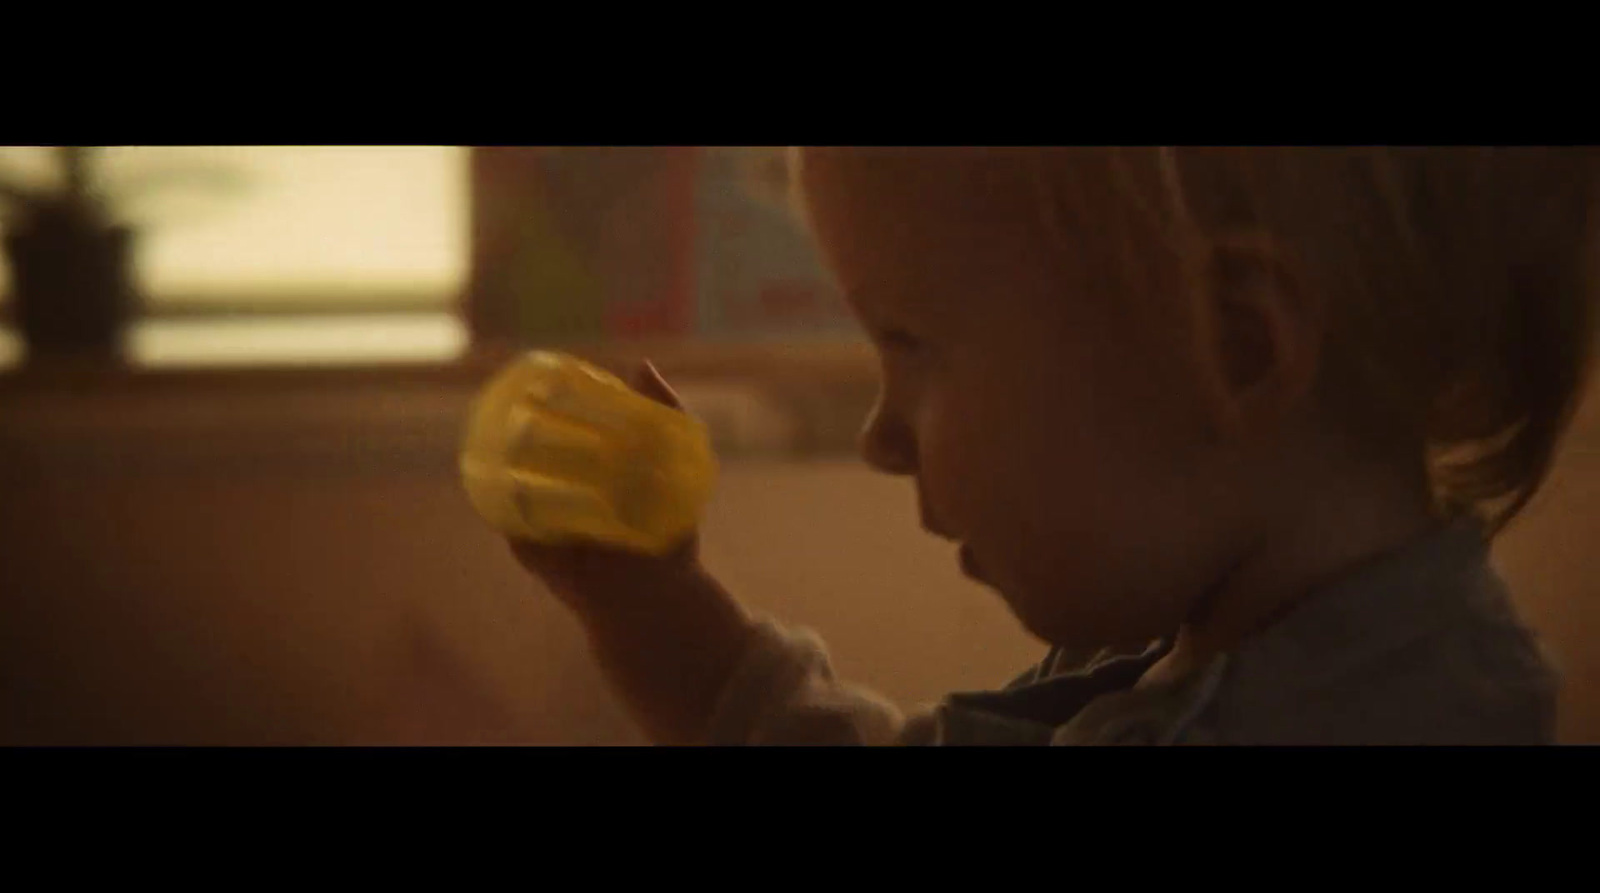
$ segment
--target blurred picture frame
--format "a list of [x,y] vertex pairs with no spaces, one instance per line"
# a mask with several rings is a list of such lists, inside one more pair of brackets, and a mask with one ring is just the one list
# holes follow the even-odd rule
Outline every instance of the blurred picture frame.
[[823,456],[854,451],[858,427],[877,395],[877,366],[872,350],[819,260],[790,200],[784,147],[475,147],[472,158],[473,257],[464,308],[479,355],[494,358],[531,347],[566,350],[621,372],[646,356],[674,383],[691,411],[708,423],[720,450],[764,455]]
[[672,340],[726,344],[859,342],[861,337],[837,289],[828,278],[788,200],[782,147],[478,147],[473,153],[473,253],[468,313],[479,339],[529,345]]

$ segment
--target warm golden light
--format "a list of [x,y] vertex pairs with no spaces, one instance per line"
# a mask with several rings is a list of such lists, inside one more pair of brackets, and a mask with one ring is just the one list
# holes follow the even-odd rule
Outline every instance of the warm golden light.
[[[119,210],[141,228],[136,258],[139,279],[152,305],[361,302],[452,303],[465,276],[468,251],[467,148],[454,146],[130,146],[105,149],[98,178],[112,197],[127,194]],[[41,186],[55,182],[45,147],[0,147],[0,169]],[[9,291],[9,274],[0,258],[0,282]]]
[[[453,311],[466,275],[469,251],[468,148],[455,146],[107,146],[96,158],[94,185],[104,193],[116,217],[136,227],[135,270],[140,289],[155,317],[134,323],[125,340],[127,358],[139,366],[358,364],[449,360],[464,352],[468,335]],[[38,189],[58,188],[61,176],[48,147],[0,146],[0,177]],[[229,311],[304,309],[305,317],[161,318],[163,310],[203,310],[208,306]],[[0,329],[0,368],[18,366],[26,350],[17,332]],[[8,301],[12,285],[8,259],[0,251],[0,301]],[[326,316],[330,309],[358,311],[365,307],[407,310],[376,315]]]
[[126,354],[134,365],[149,367],[367,365],[391,363],[445,362],[459,357],[469,345],[466,327],[454,313],[440,312],[407,314],[375,314],[227,320],[151,320],[134,325],[125,343]]

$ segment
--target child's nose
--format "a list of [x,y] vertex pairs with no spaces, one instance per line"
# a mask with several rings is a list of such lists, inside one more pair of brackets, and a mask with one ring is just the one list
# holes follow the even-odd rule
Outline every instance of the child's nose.
[[918,467],[915,441],[910,429],[892,413],[886,412],[880,402],[869,416],[860,435],[860,453],[869,466],[883,473],[900,476],[916,474]]

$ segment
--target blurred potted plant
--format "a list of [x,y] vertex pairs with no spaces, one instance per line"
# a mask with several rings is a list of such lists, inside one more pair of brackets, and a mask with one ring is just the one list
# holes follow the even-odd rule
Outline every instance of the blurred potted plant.
[[28,364],[65,358],[100,363],[119,363],[121,335],[140,302],[131,256],[137,231],[124,214],[140,192],[165,181],[236,184],[238,180],[230,171],[193,167],[155,171],[110,190],[101,183],[99,147],[55,146],[51,158],[59,170],[59,185],[34,186],[19,176],[0,173],[0,219],[4,232],[4,246],[11,268],[14,315],[27,345]]

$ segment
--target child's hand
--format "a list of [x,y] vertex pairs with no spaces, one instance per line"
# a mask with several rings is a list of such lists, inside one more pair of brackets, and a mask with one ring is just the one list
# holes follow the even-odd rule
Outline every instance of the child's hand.
[[[666,556],[649,556],[606,545],[586,543],[551,545],[515,540],[510,541],[514,554],[524,567],[543,581],[555,596],[580,614],[617,605],[618,601],[646,594],[663,575],[677,575],[698,570],[698,536],[696,532],[678,549]],[[682,402],[651,363],[645,362],[636,373],[631,384],[637,392],[657,402],[682,411]]]
[[[597,544],[546,545],[512,541],[512,550],[524,567],[544,581],[553,594],[574,611],[585,628],[599,665],[623,704],[653,742],[668,744],[702,743],[720,695],[740,659],[755,628],[741,607],[699,563],[697,534],[676,551],[660,558]],[[652,365],[646,364],[635,377],[634,388],[646,396],[681,411],[681,402]]]

